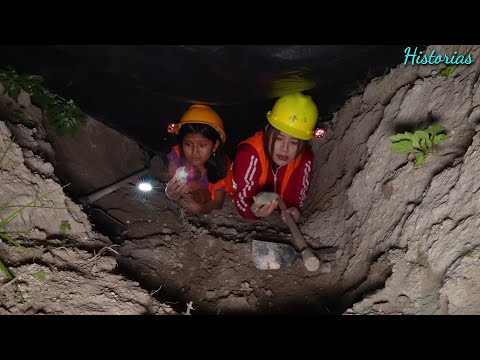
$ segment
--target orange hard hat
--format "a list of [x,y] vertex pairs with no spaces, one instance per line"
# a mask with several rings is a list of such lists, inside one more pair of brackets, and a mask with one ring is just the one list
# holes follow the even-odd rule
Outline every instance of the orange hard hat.
[[170,124],[168,128],[169,133],[178,133],[182,125],[189,123],[197,123],[206,124],[212,126],[219,134],[224,144],[226,140],[226,133],[225,133],[222,120],[216,111],[211,108],[210,106],[201,104],[194,104],[184,113],[179,123],[177,124]]

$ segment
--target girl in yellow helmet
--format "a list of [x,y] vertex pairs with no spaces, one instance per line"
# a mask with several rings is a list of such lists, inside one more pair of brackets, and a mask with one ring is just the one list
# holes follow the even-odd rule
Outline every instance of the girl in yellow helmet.
[[168,163],[167,178],[168,182],[165,189],[166,196],[174,201],[188,212],[197,214],[202,213],[208,213],[223,206],[225,194],[231,191],[232,181],[232,171],[230,167],[230,161],[223,148],[226,137],[221,118],[213,109],[206,105],[192,105],[182,117],[179,124],[169,124],[169,132],[178,134],[179,144],[174,146],[167,156]]
[[278,201],[274,200],[262,205],[255,202],[254,196],[263,191],[278,193],[284,201],[288,210],[296,222],[300,222],[300,210],[307,195],[312,175],[314,156],[308,141],[314,137],[322,140],[326,135],[325,130],[320,128],[314,129],[318,116],[317,108],[311,97],[300,93],[285,95],[278,99],[271,110],[267,114],[268,123],[265,129],[258,132],[253,136],[238,145],[233,167],[233,186],[236,190],[233,201],[240,215],[248,219],[255,220],[269,216],[278,205]]

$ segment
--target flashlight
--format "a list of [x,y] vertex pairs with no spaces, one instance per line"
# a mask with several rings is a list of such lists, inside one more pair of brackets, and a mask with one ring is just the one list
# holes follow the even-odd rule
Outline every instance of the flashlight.
[[184,166],[177,168],[175,175],[176,179],[181,183],[185,183],[187,181],[187,177],[188,175],[187,171]]
[[144,192],[148,192],[152,190],[152,185],[150,183],[146,182],[140,182],[138,185],[138,189]]

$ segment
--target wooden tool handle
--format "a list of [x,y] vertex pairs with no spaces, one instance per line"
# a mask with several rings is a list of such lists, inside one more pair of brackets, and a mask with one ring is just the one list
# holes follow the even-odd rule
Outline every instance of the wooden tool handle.
[[314,253],[309,247],[300,231],[299,230],[291,214],[287,209],[283,199],[279,196],[277,200],[279,204],[280,208],[285,214],[286,222],[292,234],[294,247],[296,247],[296,250],[300,252],[305,265],[308,271],[315,271],[319,268],[320,264],[319,260]]
[[314,271],[318,270],[319,266],[320,266],[320,262],[316,255],[314,253],[311,248],[307,248],[301,253],[304,264],[307,269],[308,270],[313,272]]

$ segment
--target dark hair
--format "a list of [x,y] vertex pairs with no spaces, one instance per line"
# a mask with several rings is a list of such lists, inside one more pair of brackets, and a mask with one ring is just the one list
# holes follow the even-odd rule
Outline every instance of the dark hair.
[[[207,173],[207,178],[210,183],[215,183],[224,178],[227,173],[227,158],[223,148],[224,146],[219,133],[212,127],[210,125],[197,123],[187,123],[181,127],[178,134],[179,142],[181,144],[186,134],[200,134],[215,143],[218,139],[219,144],[214,154],[209,158],[205,164],[205,166]],[[180,149],[182,163],[185,162],[182,145]]]
[[[264,131],[263,139],[264,147],[266,155],[271,167],[276,167],[276,165],[272,158],[271,154],[273,153],[275,142],[279,135],[280,131],[272,126],[268,123]],[[295,158],[304,151],[311,148],[310,143],[306,140],[298,139],[297,148],[296,155],[295,153]]]

